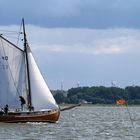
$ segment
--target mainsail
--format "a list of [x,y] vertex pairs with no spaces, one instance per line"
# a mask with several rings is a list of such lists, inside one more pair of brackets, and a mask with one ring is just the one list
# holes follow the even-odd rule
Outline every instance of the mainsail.
[[7,104],[12,108],[19,108],[20,106],[19,95],[22,95],[25,91],[26,90],[25,83],[25,63],[24,52],[5,39],[1,36],[0,37],[0,107],[2,107],[6,105]]

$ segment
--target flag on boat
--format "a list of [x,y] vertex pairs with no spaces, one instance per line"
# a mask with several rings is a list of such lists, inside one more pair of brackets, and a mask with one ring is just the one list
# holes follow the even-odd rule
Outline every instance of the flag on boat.
[[126,103],[127,102],[123,99],[120,99],[116,101],[116,104],[119,105],[125,105]]

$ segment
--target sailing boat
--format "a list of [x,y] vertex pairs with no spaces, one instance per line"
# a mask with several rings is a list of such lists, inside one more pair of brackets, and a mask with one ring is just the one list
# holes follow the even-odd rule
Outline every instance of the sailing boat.
[[[54,122],[58,121],[60,113],[60,110],[47,85],[41,74],[39,69],[36,63],[30,48],[27,41],[26,36],[25,30],[24,19],[22,19],[23,30],[24,40],[24,48],[23,50],[15,45],[9,41],[4,37],[0,34],[0,105],[1,109],[0,114],[0,122],[16,123],[19,122]],[[21,104],[20,97],[21,97],[25,100],[24,109],[20,106],[24,104]],[[6,104],[8,108],[7,112],[5,112],[3,108]]]

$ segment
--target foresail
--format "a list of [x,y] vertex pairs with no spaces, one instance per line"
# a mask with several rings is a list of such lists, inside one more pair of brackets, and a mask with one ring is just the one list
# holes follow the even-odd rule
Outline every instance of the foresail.
[[8,104],[10,108],[19,108],[20,106],[19,95],[21,95],[25,90],[25,67],[24,52],[5,39],[4,38],[0,36],[0,107],[2,107]]
[[32,105],[33,105],[35,110],[48,109],[54,109],[58,108],[58,105],[57,105],[55,100],[52,95],[45,81],[42,76],[38,67],[30,50],[29,46],[27,46],[27,52],[29,67],[30,82],[31,94]]

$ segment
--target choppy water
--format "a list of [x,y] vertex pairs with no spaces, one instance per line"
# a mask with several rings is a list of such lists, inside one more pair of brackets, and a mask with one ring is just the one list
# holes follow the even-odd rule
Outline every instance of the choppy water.
[[54,124],[44,123],[37,123],[13,124],[15,123],[11,124],[0,123],[0,140],[16,140],[14,139],[21,140],[140,140],[140,107],[129,107],[129,111],[131,115],[131,117],[133,121],[131,123],[130,118],[128,111],[125,107],[108,107],[86,106],[82,106],[71,110],[62,112],[61,115],[59,122]]

